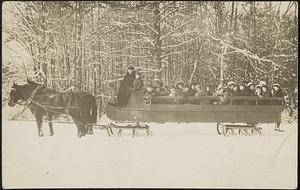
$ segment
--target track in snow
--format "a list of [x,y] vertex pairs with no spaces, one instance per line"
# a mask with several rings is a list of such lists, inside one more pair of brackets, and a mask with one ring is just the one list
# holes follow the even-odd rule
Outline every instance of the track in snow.
[[132,139],[129,132],[122,137],[108,137],[105,130],[94,130],[94,135],[81,138],[77,138],[77,131],[75,125],[65,124],[54,124],[55,136],[50,137],[48,126],[44,122],[44,137],[38,137],[35,122],[3,121],[2,129],[3,181],[4,187],[121,187],[230,187],[245,187],[276,188],[280,187],[291,188],[296,187],[297,157],[297,124],[283,124],[282,128],[287,132],[280,133],[274,132],[274,125],[262,124],[264,136],[238,136],[226,137],[217,135],[216,124],[203,123],[189,124],[178,124],[174,123],[160,124],[150,124],[154,137],[139,136]]

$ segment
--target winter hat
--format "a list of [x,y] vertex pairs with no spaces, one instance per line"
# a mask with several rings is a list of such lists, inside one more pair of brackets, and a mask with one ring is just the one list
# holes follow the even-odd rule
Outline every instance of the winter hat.
[[250,87],[252,84],[253,86],[255,85],[251,82],[250,81],[247,85],[247,87]]
[[181,84],[183,86],[184,86],[184,82],[182,81],[178,81],[175,85],[175,86],[178,90],[178,86]]
[[259,86],[266,86],[267,85],[265,81],[260,81]]
[[260,85],[256,85],[255,88],[255,89],[259,89],[257,88],[261,89],[261,86]]
[[190,86],[194,86],[198,83],[195,82],[191,82]]
[[233,81],[231,81],[227,83],[227,87],[228,86],[236,85],[237,84]]
[[128,70],[134,70],[136,69],[132,66],[130,66],[129,65]]

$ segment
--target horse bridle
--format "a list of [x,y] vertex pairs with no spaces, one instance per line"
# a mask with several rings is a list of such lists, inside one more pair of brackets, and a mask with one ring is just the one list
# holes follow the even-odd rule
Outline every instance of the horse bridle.
[[[43,85],[39,84],[38,85],[33,92],[30,97],[26,99],[23,95],[24,94],[20,93],[19,94],[21,98],[22,99],[20,99],[14,104],[23,105],[29,104],[37,92],[38,90],[38,89]],[[16,91],[17,91],[16,88],[12,87],[11,90]]]

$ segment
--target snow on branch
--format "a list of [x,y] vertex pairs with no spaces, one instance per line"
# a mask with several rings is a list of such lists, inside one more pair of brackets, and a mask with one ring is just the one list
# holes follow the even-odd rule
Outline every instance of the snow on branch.
[[[284,68],[286,67],[277,64],[273,61],[272,60],[259,57],[255,54],[254,54],[251,52],[247,50],[238,48],[233,46],[229,44],[224,42],[224,40],[220,39],[219,39],[211,36],[207,36],[211,39],[216,40],[214,41],[219,41],[222,45],[226,47],[235,50],[230,52],[231,53],[238,53],[242,54],[247,57],[257,60],[261,62],[267,62],[271,63],[275,66]],[[226,53],[224,54],[228,54],[230,53]]]
[[175,52],[171,52],[167,54],[160,56],[163,58],[167,57],[173,54],[179,54],[183,52],[181,51],[177,51]]
[[195,17],[194,19],[190,19],[190,20],[184,23],[173,30],[164,35],[163,35],[159,38],[162,39],[166,38],[175,32],[179,29],[183,27],[193,21],[196,20]]
[[[158,31],[155,30],[149,23],[142,19],[136,18],[135,19],[144,23],[144,27],[145,26],[155,33],[157,35],[158,35]],[[136,23],[139,24],[141,23]]]
[[297,47],[297,45],[292,43],[287,40],[280,40],[280,42],[286,43],[292,46]]
[[176,3],[176,1],[172,1],[162,7],[162,9],[158,15],[160,16],[161,15],[167,10],[172,7],[171,6],[169,6],[173,4]]
[[184,7],[181,5],[177,7],[173,10],[168,13],[159,20],[159,22],[160,22],[169,17],[169,15],[170,15],[175,12],[181,7]]
[[138,70],[142,70],[140,71],[144,72],[142,71],[147,72],[161,72],[165,66],[164,65],[159,69],[154,69],[139,67],[134,67]]
[[123,80],[123,77],[121,78],[109,80],[105,80],[102,82],[107,83],[111,83]]
[[177,47],[183,45],[187,43],[198,39],[198,37],[191,39],[178,44],[171,45],[165,46],[162,47],[162,49],[170,48]]
[[143,36],[150,37],[151,35],[140,32],[125,32],[126,34],[137,35]]

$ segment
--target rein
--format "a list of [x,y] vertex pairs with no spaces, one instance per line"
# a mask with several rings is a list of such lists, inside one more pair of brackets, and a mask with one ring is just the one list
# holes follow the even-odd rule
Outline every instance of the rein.
[[[42,87],[42,85],[38,85],[36,89],[33,92],[30,97],[27,100],[26,99],[24,104],[18,103],[16,104],[21,105],[25,105],[24,109],[20,112],[11,118],[14,119],[21,114],[29,107],[30,103],[31,103],[35,104],[39,106],[45,110],[49,111],[50,112],[58,114],[62,114],[64,113],[68,115],[70,115],[69,111],[71,107],[72,108],[78,109],[79,108],[75,106],[71,106],[72,96],[69,99],[68,103],[66,107],[61,107],[51,106],[43,105],[40,103],[34,100],[33,99],[38,91],[38,89]],[[60,112],[53,110],[49,109],[49,108],[60,109],[66,108],[62,111],[64,112]],[[87,125],[78,119],[75,119],[73,116],[73,120],[75,120],[81,124],[82,125]],[[75,87],[72,87],[68,89],[62,92],[66,92],[73,89]],[[46,95],[36,95],[39,96],[48,96]],[[89,122],[88,125],[90,125]]]
[[30,101],[32,101],[33,96],[37,93],[37,90],[43,85],[38,85],[31,95],[31,97],[24,101],[26,102],[22,103],[22,102],[17,103],[19,102],[15,103],[19,105],[24,105],[24,108],[19,112],[12,117],[12,119],[15,119],[19,116],[29,107]]

